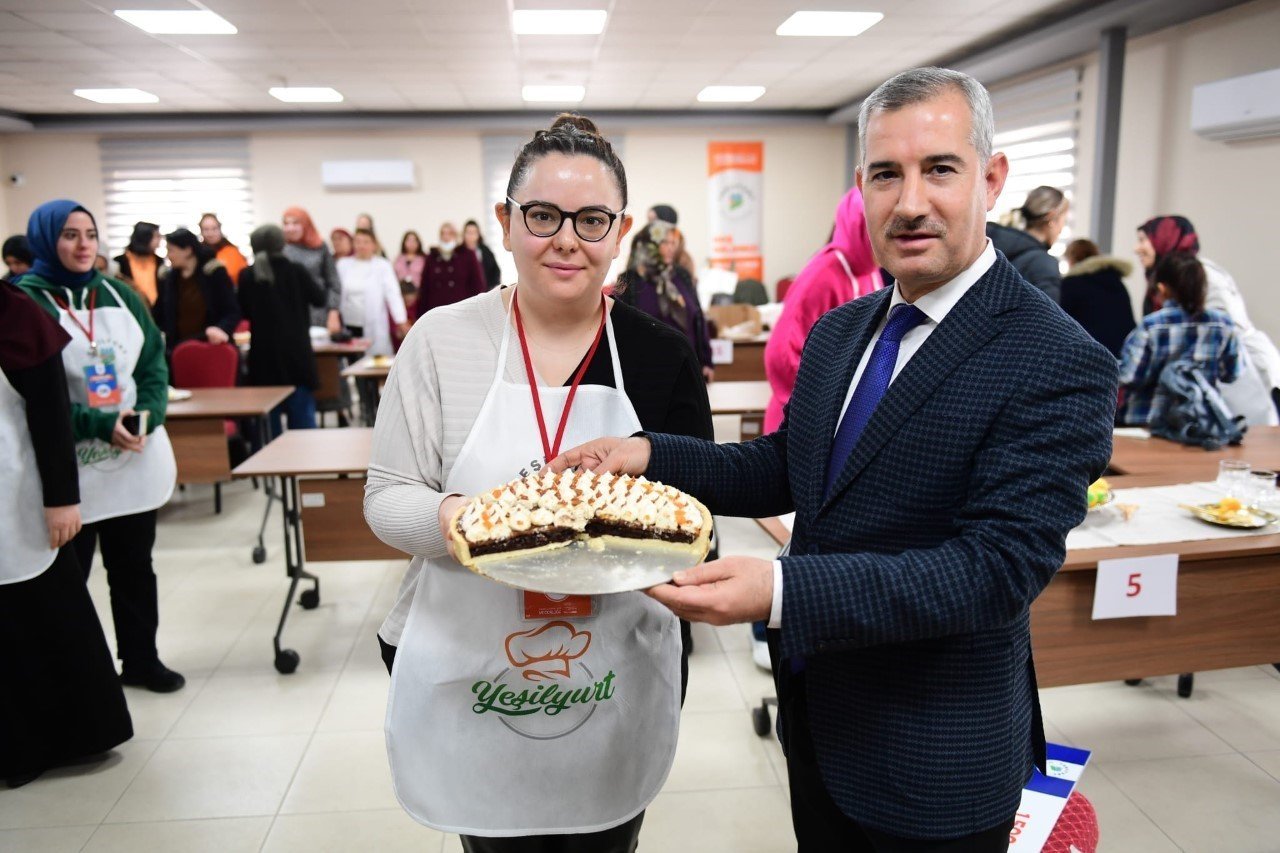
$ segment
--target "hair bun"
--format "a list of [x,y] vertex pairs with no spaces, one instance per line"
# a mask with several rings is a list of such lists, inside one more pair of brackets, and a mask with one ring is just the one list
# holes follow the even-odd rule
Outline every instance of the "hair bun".
[[558,115],[553,122],[550,129],[553,132],[565,127],[569,127],[592,136],[601,136],[599,130],[594,122],[588,118],[577,113],[563,112]]

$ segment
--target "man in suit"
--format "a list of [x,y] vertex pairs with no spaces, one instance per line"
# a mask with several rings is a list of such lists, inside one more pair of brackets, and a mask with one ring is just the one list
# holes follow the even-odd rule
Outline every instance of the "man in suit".
[[664,435],[601,440],[566,453],[555,463],[645,474],[699,496],[716,514],[761,517],[796,511],[790,554],[774,562],[730,556],[685,572],[649,593],[686,619],[722,624],[768,619],[796,834],[801,851],[1005,852],[1021,789],[1044,749],[1030,645],[1029,606],[1063,562],[1065,535],[1085,517],[1087,485],[1102,473],[1110,454],[1117,370],[1115,360],[992,248],[983,225],[1005,182],[1008,160],[992,152],[993,120],[986,89],[965,74],[929,68],[905,72],[881,85],[862,105],[858,176],[877,260],[896,278],[896,285],[826,313],[807,340],[785,422],[777,432],[747,443],[723,445]]

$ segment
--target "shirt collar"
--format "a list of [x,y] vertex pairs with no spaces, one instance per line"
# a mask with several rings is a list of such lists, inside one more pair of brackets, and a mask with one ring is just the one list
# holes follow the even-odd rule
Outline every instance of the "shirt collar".
[[[914,304],[936,325],[940,324],[946,316],[977,281],[981,279],[993,265],[996,259],[995,249],[991,241],[987,239],[983,250],[973,264],[947,283],[918,298]],[[907,301],[902,295],[899,287],[896,282],[889,310]]]

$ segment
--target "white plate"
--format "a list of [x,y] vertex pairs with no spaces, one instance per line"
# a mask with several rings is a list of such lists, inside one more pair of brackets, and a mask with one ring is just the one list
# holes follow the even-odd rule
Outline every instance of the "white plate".
[[479,558],[477,565],[468,567],[477,574],[510,586],[535,592],[568,595],[595,595],[641,590],[670,581],[674,572],[691,568],[698,562],[687,551],[654,549],[648,542],[643,548],[608,543],[588,545],[585,541],[576,541],[565,547],[502,559],[495,557]]

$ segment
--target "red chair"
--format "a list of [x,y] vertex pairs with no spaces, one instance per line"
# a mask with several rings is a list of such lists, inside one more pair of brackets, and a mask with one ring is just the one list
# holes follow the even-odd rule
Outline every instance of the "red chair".
[[[239,364],[239,352],[233,344],[212,344],[195,340],[180,343],[174,350],[172,356],[172,384],[176,387],[186,389],[235,387]],[[234,420],[225,420],[224,426],[227,437],[234,437],[238,431]],[[221,501],[220,484],[215,483],[215,513],[221,513]]]
[[779,302],[783,302],[786,294],[792,284],[794,279],[791,277],[785,277],[778,280],[775,289],[775,301]]

